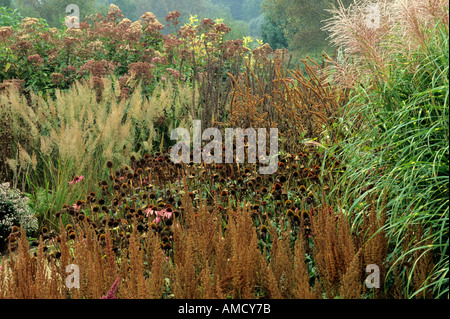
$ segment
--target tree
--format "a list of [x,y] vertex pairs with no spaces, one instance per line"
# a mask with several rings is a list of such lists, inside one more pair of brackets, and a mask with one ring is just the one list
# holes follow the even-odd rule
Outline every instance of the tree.
[[[331,8],[337,4],[337,0],[299,0],[295,1],[289,0],[264,0],[263,5],[263,10],[272,22],[283,30],[283,34],[288,41],[290,50],[295,52],[299,55],[303,55],[320,56],[321,52],[330,48],[327,38],[328,34],[321,29],[323,25],[323,21],[331,16],[326,10]],[[343,0],[344,5],[349,5],[353,0]]]
[[282,48],[287,48],[289,45],[279,21],[277,20],[272,20],[269,16],[265,16],[264,21],[261,26],[261,35],[262,39],[265,43],[269,43],[269,44],[274,50]]
[[10,7],[10,0],[0,0],[0,7]]

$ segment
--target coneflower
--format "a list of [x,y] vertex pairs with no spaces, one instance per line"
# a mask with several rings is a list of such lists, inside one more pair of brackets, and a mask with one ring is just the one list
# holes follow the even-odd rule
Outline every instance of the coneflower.
[[286,216],[288,217],[292,217],[294,214],[294,212],[290,209],[289,208],[286,212]]

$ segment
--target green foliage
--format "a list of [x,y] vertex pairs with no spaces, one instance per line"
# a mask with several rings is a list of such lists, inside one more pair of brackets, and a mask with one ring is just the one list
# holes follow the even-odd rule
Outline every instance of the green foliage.
[[284,35],[283,30],[278,20],[273,20],[268,16],[266,16],[264,22],[261,27],[261,33],[262,39],[265,43],[269,43],[269,44],[274,50],[283,48],[287,48],[289,44],[287,39]]
[[19,13],[17,9],[13,10],[9,8],[2,6],[0,6],[0,27],[6,26],[10,26],[14,28],[18,26],[23,18],[21,14]]
[[0,7],[10,7],[11,1],[9,0],[0,0]]
[[[385,201],[388,214],[388,222],[385,227],[395,247],[391,256],[392,265],[400,266],[406,282],[404,294],[409,297],[425,295],[425,289],[432,289],[435,296],[448,296],[449,192],[449,37],[448,30],[442,22],[438,27],[427,31],[431,39],[408,56],[400,53],[391,53],[390,61],[395,61],[391,66],[388,78],[380,79],[371,89],[360,87],[351,103],[358,106],[353,108],[345,123],[351,127],[351,122],[357,127],[357,131],[350,129],[348,138],[339,146],[343,148],[342,155],[347,165],[347,170],[330,196],[339,196],[346,207],[348,214],[357,214],[359,221],[361,206],[367,205],[372,195],[376,197],[380,206]],[[423,256],[415,256],[419,248],[434,255],[434,267],[428,275],[427,287],[414,287],[413,270],[407,272],[402,265],[410,263],[415,267]],[[423,238],[417,237],[408,243],[404,241],[405,234],[409,229],[423,229],[424,234]]]

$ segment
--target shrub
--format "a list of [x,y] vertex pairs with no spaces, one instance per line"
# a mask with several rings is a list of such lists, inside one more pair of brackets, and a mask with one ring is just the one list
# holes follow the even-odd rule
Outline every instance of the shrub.
[[10,183],[2,183],[0,186],[0,252],[4,246],[7,235],[10,233],[13,226],[18,226],[22,225],[27,234],[33,234],[33,232],[37,230],[38,224],[33,211],[28,207],[28,198],[23,195],[19,190],[10,188]]

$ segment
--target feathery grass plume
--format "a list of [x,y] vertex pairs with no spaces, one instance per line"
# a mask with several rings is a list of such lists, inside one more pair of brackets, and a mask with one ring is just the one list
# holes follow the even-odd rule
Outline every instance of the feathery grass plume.
[[355,255],[355,243],[351,233],[349,222],[341,211],[337,214],[329,207],[325,206],[320,209],[318,213],[313,215],[311,219],[311,230],[314,243],[313,250],[314,260],[326,294],[329,299],[339,295],[339,289],[341,278],[347,271]]
[[275,229],[271,229],[271,235],[273,239],[270,253],[271,257],[270,262],[270,267],[273,273],[275,281],[278,286],[277,294],[281,294],[277,298],[291,298],[295,279],[293,269],[294,271],[294,255],[290,247],[289,234],[286,233],[278,235]]
[[251,298],[254,294],[254,287],[263,285],[261,275],[264,271],[265,265],[263,258],[258,248],[256,231],[247,208],[243,210],[240,209],[229,218],[227,228],[225,232],[225,236],[229,236],[230,252],[229,260],[230,266],[230,274],[232,277],[229,289],[229,294],[234,298]]
[[[380,287],[384,287],[386,290],[385,282],[385,278],[387,274],[387,269],[388,241],[386,234],[387,220],[386,212],[383,208],[379,213],[376,210],[376,204],[373,202],[369,212],[363,214],[363,221],[361,227],[361,233],[365,237],[361,239],[362,243],[362,250],[361,255],[364,266],[372,264],[377,265],[380,271],[380,275],[379,279],[380,283]],[[383,289],[376,289],[373,294],[379,295],[383,295]]]
[[413,266],[411,282],[413,287],[415,291],[413,295],[416,298],[433,299],[433,291],[430,287],[431,275],[432,277],[435,265],[431,247],[433,247],[433,236],[428,233],[426,236],[420,224],[416,233],[417,241],[415,245],[414,258],[415,261]]
[[[307,264],[305,262],[306,253],[305,250],[305,243],[301,236],[295,241],[294,254],[294,268],[293,270],[294,274],[294,278],[293,297],[296,299],[315,299],[316,295],[313,289],[310,284],[310,277]],[[318,291],[318,284],[316,287]]]
[[147,283],[144,276],[144,267],[143,269],[144,262],[143,255],[143,251],[140,246],[139,240],[136,227],[134,227],[130,235],[129,247],[130,265],[131,268],[127,282],[127,288],[132,294],[134,298],[141,299],[145,298],[148,294],[148,288]]
[[345,299],[361,299],[364,295],[365,290],[365,286],[362,281],[362,269],[363,269],[361,261],[361,248],[354,256],[347,270],[343,276],[342,276],[340,289],[339,294],[340,298]]

